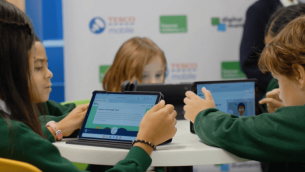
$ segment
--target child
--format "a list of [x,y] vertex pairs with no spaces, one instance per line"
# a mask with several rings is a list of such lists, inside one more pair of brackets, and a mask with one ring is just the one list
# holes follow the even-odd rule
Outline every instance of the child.
[[[163,52],[154,42],[147,38],[134,37],[123,43],[123,44],[119,49],[111,66],[108,71],[107,71],[103,80],[103,87],[105,91],[121,92],[121,85],[124,81],[128,80],[131,82],[136,80],[140,83],[148,83],[152,84],[157,83],[164,83],[166,68],[166,60]],[[155,167],[154,171],[160,172],[165,170],[161,167]]]
[[193,122],[195,131],[202,141],[211,146],[217,146],[231,153],[243,158],[267,162],[286,162],[286,166],[284,170],[288,172],[295,171],[305,171],[305,144],[305,133],[304,129],[305,123],[305,118],[304,114],[305,110],[305,70],[304,66],[305,62],[305,40],[304,36],[305,30],[305,17],[301,16],[288,23],[278,35],[273,38],[263,51],[259,61],[259,66],[262,72],[271,72],[274,78],[278,80],[280,90],[279,95],[285,107],[277,109],[273,114],[265,113],[257,116],[245,117],[238,117],[215,109],[215,105],[211,93],[203,87],[202,91],[206,99],[202,99],[192,92],[188,91],[186,94],[184,110],[186,111],[185,118]]
[[[48,68],[48,60],[45,49],[37,36],[35,36],[35,43],[34,45],[36,50],[35,53],[34,68],[33,73],[31,78],[31,82],[33,86],[32,90],[34,94],[34,102],[37,104],[40,111],[40,115],[39,119],[42,127],[45,134],[45,136],[48,132],[44,126],[45,126],[48,121],[53,121],[58,122],[65,118],[74,108],[75,110],[75,104],[71,103],[62,105],[53,101],[49,100],[49,96],[51,91],[51,79],[53,76],[52,72]],[[74,136],[78,135],[76,131],[73,135]],[[76,107],[79,108],[81,107]]]
[[[271,17],[266,27],[265,34],[265,43],[268,44],[283,28],[286,25],[291,21],[296,18],[305,13],[305,4],[298,4],[300,5],[295,5],[283,8],[278,9]],[[267,104],[264,109],[270,113],[273,113],[276,109],[284,106],[282,102],[279,99],[277,95],[278,95],[278,85],[277,81],[273,78],[270,82],[267,88],[267,93],[264,99],[259,102],[261,104]]]
[[[1,136],[0,153],[0,157],[23,161],[31,164],[43,171],[78,171],[78,169],[69,161],[61,157],[57,148],[49,141],[45,139],[40,124],[38,117],[38,111],[36,107],[36,94],[32,92],[35,85],[30,81],[33,75],[35,58],[34,35],[31,23],[27,15],[11,4],[4,0],[0,0],[0,77],[0,130]],[[176,113],[172,105],[167,105],[162,101],[146,113],[140,125],[140,129],[137,138],[149,141],[154,144],[157,145],[173,137],[176,131],[174,126]],[[150,155],[153,149],[145,143],[136,143],[128,155],[126,159],[118,163],[114,168],[108,171],[129,171],[146,170],[151,162]],[[82,108],[77,109],[62,120],[54,125],[61,130],[63,135],[72,133],[85,116],[87,105],[83,105]],[[56,134],[52,126],[47,126],[47,128],[54,138],[60,139],[60,135]]]
[[122,83],[127,80],[132,81],[136,80],[140,83],[164,83],[166,68],[166,60],[163,51],[153,42],[147,38],[133,37],[125,42],[119,49],[116,55],[113,63],[105,75],[103,82],[103,86],[104,90],[109,91],[120,92]]

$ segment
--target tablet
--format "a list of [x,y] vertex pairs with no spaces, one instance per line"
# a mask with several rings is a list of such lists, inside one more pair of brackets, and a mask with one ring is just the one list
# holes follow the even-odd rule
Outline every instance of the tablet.
[[177,115],[176,119],[184,119],[184,111],[183,109],[184,103],[183,101],[185,97],[185,92],[191,90],[191,87],[192,83],[181,83],[179,84],[138,84],[136,87],[136,91],[153,91],[160,92],[164,95],[164,99],[166,103],[167,104],[171,104],[174,106],[177,113]]
[[68,144],[80,144],[98,146],[108,147],[123,148],[131,148],[131,142],[136,139],[137,134],[139,130],[139,126],[142,119],[146,112],[152,108],[156,104],[161,100],[161,93],[133,92],[126,92],[122,93],[101,91],[94,91],[91,99],[90,104],[81,129],[79,135],[78,140],[69,141]]
[[[257,107],[257,88],[256,79],[245,79],[241,80],[228,80],[214,81],[194,82],[191,88],[194,93],[203,98],[205,98],[201,90],[204,87],[211,92],[216,108],[221,111],[241,117],[247,117],[257,115],[258,110]],[[191,132],[194,133],[192,122],[191,124]]]

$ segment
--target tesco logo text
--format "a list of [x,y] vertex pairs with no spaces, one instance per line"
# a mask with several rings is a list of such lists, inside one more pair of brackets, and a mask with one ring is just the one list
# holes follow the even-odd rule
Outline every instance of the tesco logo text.
[[134,24],[136,19],[135,17],[131,16],[129,17],[111,17],[107,18],[109,19],[109,24]]

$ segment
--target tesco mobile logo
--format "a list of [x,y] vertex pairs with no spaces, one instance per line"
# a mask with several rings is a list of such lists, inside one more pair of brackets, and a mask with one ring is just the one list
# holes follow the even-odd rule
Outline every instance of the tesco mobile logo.
[[99,17],[97,17],[93,18],[90,22],[89,27],[92,33],[98,34],[102,33],[105,29],[106,28],[106,24],[104,20],[103,19]]
[[198,64],[193,62],[194,63],[173,63],[169,66],[172,68],[168,71],[167,75],[171,74],[170,75],[170,79],[175,80],[196,80],[197,76],[197,72]]
[[134,25],[135,23],[135,19],[136,21],[135,17],[131,16],[132,17],[111,17],[107,18],[109,19],[109,25]]
[[[107,32],[110,34],[133,34],[135,29],[134,28],[134,27],[136,19],[134,16],[121,17],[111,16],[106,19],[108,19],[107,24]],[[105,29],[106,31],[106,22],[100,17],[94,17],[90,22],[89,27],[91,32],[95,34],[99,34],[104,32]]]

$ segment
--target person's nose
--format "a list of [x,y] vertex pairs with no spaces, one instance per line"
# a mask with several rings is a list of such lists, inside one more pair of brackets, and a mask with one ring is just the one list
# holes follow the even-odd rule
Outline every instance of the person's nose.
[[151,77],[150,82],[151,84],[155,84],[156,82],[156,78],[155,77]]
[[47,70],[46,78],[49,79],[51,79],[53,77],[53,73],[48,69]]

